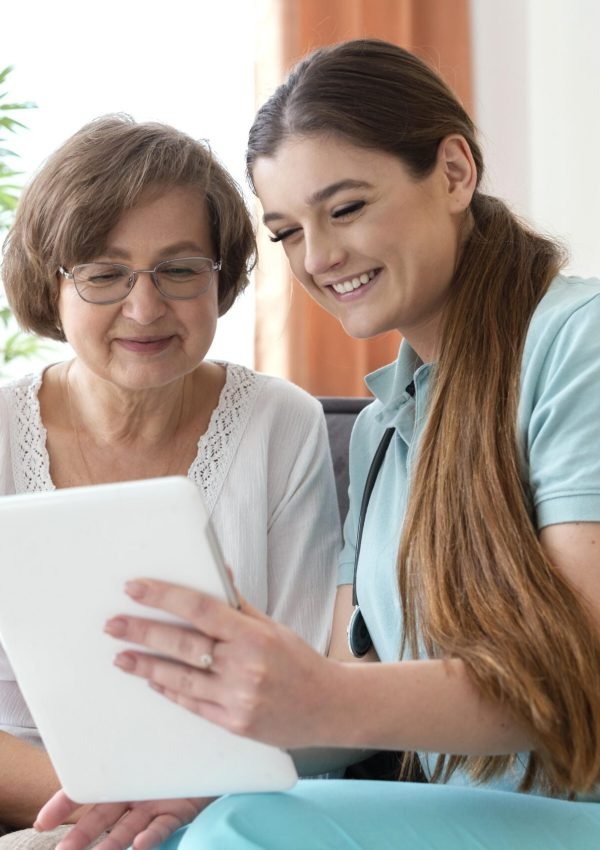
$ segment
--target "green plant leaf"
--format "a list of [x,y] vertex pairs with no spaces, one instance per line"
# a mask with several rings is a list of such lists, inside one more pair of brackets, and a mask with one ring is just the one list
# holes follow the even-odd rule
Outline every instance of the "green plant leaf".
[[32,109],[38,107],[35,103],[31,101],[25,101],[27,102],[4,104],[0,105],[0,109],[5,111],[24,110]]
[[2,356],[4,363],[8,363],[20,357],[28,358],[39,353],[46,347],[42,341],[37,337],[18,330],[7,337],[4,342]]
[[[8,363],[20,357],[27,358],[35,355],[48,347],[38,338],[20,330],[11,330],[16,324],[9,307],[0,300],[0,328],[3,332],[0,336],[0,363]],[[1,144],[0,149],[0,234],[10,226],[22,187],[15,178],[22,174],[7,164],[7,159],[18,160],[18,154]],[[4,88],[8,77],[13,70],[13,66],[9,65],[0,70],[0,123],[0,142],[5,143],[7,135],[16,133],[27,126],[14,116],[15,112],[36,108],[35,103],[28,101],[17,103],[11,101],[5,102],[8,93]]]
[[8,75],[14,70],[14,66],[13,65],[9,65],[0,71],[0,84],[4,82]]
[[17,128],[26,129],[26,125],[9,116],[2,116],[0,119],[0,126],[3,126],[11,132],[15,132]]

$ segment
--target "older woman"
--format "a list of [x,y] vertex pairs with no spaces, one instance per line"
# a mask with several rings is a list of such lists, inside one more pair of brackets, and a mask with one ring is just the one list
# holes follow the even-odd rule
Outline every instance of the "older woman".
[[[165,125],[136,123],[126,116],[109,116],[92,122],[66,142],[44,165],[24,194],[4,251],[3,280],[13,310],[23,326],[46,337],[70,342],[75,358],[12,382],[0,388],[0,495],[177,474],[188,475],[202,490],[226,556],[236,571],[236,583],[258,608],[293,628],[320,650],[325,649],[334,589],[334,566],[339,537],[337,509],[324,420],[319,404],[296,387],[236,365],[204,360],[214,337],[218,316],[226,312],[245,286],[255,249],[252,225],[239,189],[206,146]],[[58,784],[8,662],[0,648],[0,821],[14,829],[30,826],[38,809]]]

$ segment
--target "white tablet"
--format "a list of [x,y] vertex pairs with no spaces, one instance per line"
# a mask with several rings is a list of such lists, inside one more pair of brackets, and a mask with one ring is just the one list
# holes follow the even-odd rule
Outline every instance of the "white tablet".
[[183,476],[154,479],[0,498],[0,637],[65,792],[80,803],[216,795],[228,792],[283,790],[293,785],[298,777],[290,756],[279,749],[232,734],[160,696],[142,679],[125,674],[113,665],[114,654],[125,645],[102,632],[106,620],[117,613],[149,614],[124,594],[124,581],[138,577],[158,578],[199,589],[227,601],[229,584],[199,488]]

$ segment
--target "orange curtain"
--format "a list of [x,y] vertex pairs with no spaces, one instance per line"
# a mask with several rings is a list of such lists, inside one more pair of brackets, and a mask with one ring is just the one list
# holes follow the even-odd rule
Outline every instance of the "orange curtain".
[[[257,95],[261,103],[284,78],[291,65],[305,53],[320,46],[358,37],[375,37],[394,42],[412,51],[438,71],[458,95],[468,110],[471,104],[470,53],[468,0],[263,0],[258,24]],[[291,277],[281,251],[275,250],[262,234],[259,243],[261,261],[257,274],[256,369],[288,378],[314,395],[367,395],[363,379],[365,374],[395,359],[400,339],[398,333],[389,333],[370,340],[355,340],[347,336],[338,322],[314,302]]]

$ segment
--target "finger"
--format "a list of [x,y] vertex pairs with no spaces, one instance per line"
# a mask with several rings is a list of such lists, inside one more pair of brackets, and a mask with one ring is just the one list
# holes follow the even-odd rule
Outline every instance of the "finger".
[[61,789],[52,796],[44,805],[39,812],[33,825],[34,829],[40,832],[53,829],[67,821],[70,816],[80,805],[69,798],[63,790]]
[[185,626],[179,626],[142,618],[123,616],[110,618],[105,625],[104,630],[111,636],[160,651],[160,653],[194,666],[206,666],[200,662],[207,656],[212,656],[215,641],[196,630]]
[[197,813],[197,809],[190,806],[189,811],[184,818],[173,814],[164,814],[157,817],[151,822],[147,828],[139,833],[132,842],[134,850],[152,850],[161,844],[178,829],[192,820]]
[[[57,846],[61,850],[84,850],[117,822],[127,812],[128,804],[122,803],[107,804],[94,805],[67,833]],[[105,846],[104,850],[111,850],[110,846]]]
[[164,697],[177,704],[189,711],[198,715],[211,722],[229,729],[231,729],[231,725],[229,722],[229,715],[225,707],[217,703],[204,700],[194,699],[163,687],[157,686],[152,683],[152,687]]
[[[246,628],[248,616],[253,617],[258,614],[248,603],[242,602],[242,610],[237,609],[207,594],[188,588],[166,582],[145,578],[126,583],[126,591],[130,597],[141,604],[167,611],[194,625],[200,632],[216,640],[225,641],[231,640]],[[264,615],[257,615],[262,619]]]
[[[148,802],[148,804],[137,803],[128,816],[127,823],[131,818],[131,823],[137,834],[130,840],[135,850],[151,850],[163,842],[175,831],[195,818],[199,811],[211,802],[212,798],[185,798],[180,800]],[[165,804],[172,810],[154,815]]]
[[111,828],[109,833],[104,838],[93,850],[127,850],[139,834],[145,831],[154,818],[154,803],[149,801],[148,805],[134,803],[134,807]]
[[115,665],[127,673],[144,678],[154,685],[194,700],[209,701],[219,701],[219,695],[222,689],[218,683],[217,670],[216,665],[206,670],[182,664],[157,656],[127,650],[117,655],[114,661]]
[[252,605],[244,598],[240,597],[240,604],[239,611],[252,618],[264,621],[272,622],[272,618]]

